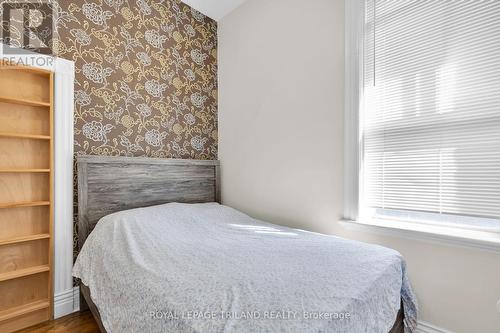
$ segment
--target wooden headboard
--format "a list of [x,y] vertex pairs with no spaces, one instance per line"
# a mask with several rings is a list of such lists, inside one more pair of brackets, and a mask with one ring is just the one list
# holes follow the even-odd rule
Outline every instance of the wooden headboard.
[[79,249],[82,245],[101,217],[122,210],[173,202],[191,203],[214,202],[220,202],[219,173],[219,161],[144,158],[91,156],[82,156],[77,158],[78,180],[78,227]]

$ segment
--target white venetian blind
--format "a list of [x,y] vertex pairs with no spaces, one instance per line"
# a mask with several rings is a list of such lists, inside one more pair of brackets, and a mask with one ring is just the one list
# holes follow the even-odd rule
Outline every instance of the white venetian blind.
[[362,204],[373,211],[394,211],[445,214],[496,219],[500,218],[500,1],[462,0],[366,0],[364,29],[363,110],[361,122],[363,148],[362,161]]

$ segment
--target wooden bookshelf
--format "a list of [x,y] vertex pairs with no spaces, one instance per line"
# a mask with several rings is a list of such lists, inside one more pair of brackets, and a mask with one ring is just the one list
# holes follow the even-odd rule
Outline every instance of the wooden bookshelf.
[[21,316],[21,315],[28,314],[35,311],[42,309],[48,308],[50,305],[48,301],[35,301],[37,302],[27,303],[27,304],[11,308],[7,310],[3,311],[0,312],[0,321],[3,321]]
[[13,138],[31,139],[40,140],[50,140],[51,138],[50,136],[46,135],[23,134],[21,133],[10,133],[0,132],[0,137]]
[[53,103],[53,72],[24,66],[13,66],[0,62],[0,259],[0,332],[12,332],[51,319],[53,315],[53,293],[52,289],[53,263]]
[[0,240],[0,246],[5,245],[14,244],[32,241],[43,239],[48,239],[50,238],[50,234],[36,234],[32,235],[17,237]]
[[48,77],[50,76],[52,72],[48,70],[44,69],[37,68],[20,64],[16,64],[8,63],[10,62],[4,60],[0,60],[0,70],[11,70],[31,73],[31,74],[44,76]]
[[51,268],[47,265],[42,265],[38,266],[35,266],[6,273],[0,274],[0,282],[13,279],[45,272],[48,272]]
[[10,103],[17,104],[32,106],[50,107],[50,103],[48,102],[32,100],[24,98],[15,98],[3,96],[0,96],[0,102]]
[[0,169],[0,173],[49,173],[50,171],[50,169]]
[[44,206],[48,206],[51,204],[50,201],[33,201],[31,202],[26,202],[4,203],[0,203],[0,209],[12,208],[29,207]]

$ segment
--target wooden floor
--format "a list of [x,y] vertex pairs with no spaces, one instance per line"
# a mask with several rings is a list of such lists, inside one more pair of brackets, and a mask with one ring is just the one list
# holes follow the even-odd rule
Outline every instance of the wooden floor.
[[77,312],[61,318],[41,324],[16,332],[17,333],[61,333],[65,332],[76,333],[98,333],[100,332],[96,323],[90,311],[85,311],[83,312]]

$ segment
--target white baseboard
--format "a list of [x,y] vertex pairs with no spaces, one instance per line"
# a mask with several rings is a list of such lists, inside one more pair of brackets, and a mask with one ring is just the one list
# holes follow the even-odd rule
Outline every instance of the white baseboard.
[[450,331],[443,329],[424,321],[418,321],[418,325],[416,331],[416,333],[454,333]]
[[73,289],[74,294],[73,299],[73,307],[75,312],[80,310],[80,293],[78,285],[77,287],[76,285]]
[[79,287],[74,287],[62,292],[55,295],[54,300],[54,317],[57,318],[70,314],[74,312],[79,311]]

